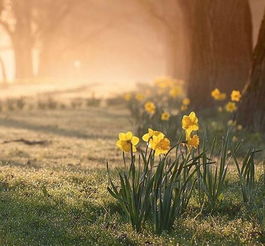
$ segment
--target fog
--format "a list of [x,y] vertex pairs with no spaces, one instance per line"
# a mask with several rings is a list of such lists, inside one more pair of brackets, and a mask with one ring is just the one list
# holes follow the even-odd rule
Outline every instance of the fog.
[[[166,28],[163,24],[152,11],[144,6],[137,0],[126,0],[102,1],[86,1],[90,4],[81,4],[73,7],[63,22],[53,23],[56,27],[55,31],[51,30],[52,36],[46,44],[44,39],[45,48],[37,39],[32,48],[33,64],[33,76],[41,78],[54,78],[63,80],[112,83],[116,82],[125,84],[143,81],[149,81],[158,76],[164,75],[168,75],[168,44],[166,38]],[[182,21],[182,15],[180,10],[175,9],[174,16],[169,10],[171,2],[170,0],[165,5],[163,11],[159,13],[162,17],[168,15],[172,22],[174,19],[174,25],[177,42],[177,57],[175,62],[176,70],[176,77],[183,79],[187,76],[189,64],[189,54],[187,46],[187,42]],[[14,50],[10,41],[10,37],[1,25],[0,47],[1,57],[3,60],[8,82],[11,83],[15,81],[15,71]],[[254,43],[256,42],[259,28],[265,4],[265,0],[250,0],[251,5],[253,26],[253,37]],[[44,73],[40,73],[40,55],[42,49],[49,58],[48,70]],[[56,11],[53,9],[49,9],[45,11]],[[173,8],[178,8],[174,4]],[[3,73],[1,77],[3,81]]]

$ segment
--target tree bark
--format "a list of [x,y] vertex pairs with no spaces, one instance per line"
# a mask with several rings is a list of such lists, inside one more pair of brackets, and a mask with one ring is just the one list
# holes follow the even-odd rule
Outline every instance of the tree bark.
[[237,89],[241,90],[246,82],[249,74],[249,70],[251,66],[252,40],[252,31],[250,7],[247,0],[235,0],[231,1],[217,0],[205,0],[201,1],[195,0],[179,0],[183,11],[187,32],[189,38],[190,54],[190,68],[189,77],[187,83],[187,93],[192,102],[194,108],[198,109],[207,108],[212,105],[212,99],[209,94],[213,89],[218,88],[223,92],[230,94],[232,89]]
[[173,33],[168,33],[166,36],[166,55],[165,53],[166,59],[166,75],[172,77],[172,78],[176,78],[178,77],[177,60],[178,59],[177,54],[178,46],[177,48],[177,43],[176,39],[177,39],[176,35],[172,34]]
[[247,85],[244,90],[242,100],[239,106],[237,117],[237,121],[244,126],[252,130],[257,130],[265,132],[265,12],[264,15],[263,20],[260,28],[258,40],[255,48],[253,56],[253,60],[249,83]]

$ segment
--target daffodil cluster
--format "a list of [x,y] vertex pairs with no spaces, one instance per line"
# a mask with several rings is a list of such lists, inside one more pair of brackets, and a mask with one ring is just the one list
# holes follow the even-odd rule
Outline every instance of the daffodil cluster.
[[[142,139],[147,143],[148,147],[154,151],[155,156],[158,156],[162,154],[166,154],[170,149],[170,140],[167,138],[165,136],[162,132],[153,130],[149,128],[147,133],[143,135]],[[121,150],[124,152],[135,152],[137,151],[136,147],[139,142],[139,138],[133,135],[133,133],[129,131],[129,132],[125,133],[121,133],[120,132],[118,141],[116,142],[116,146]]]
[[155,155],[157,156],[162,154],[166,154],[170,149],[170,140],[167,138],[165,136],[162,132],[158,131],[155,131],[150,128],[149,127],[148,132],[142,138],[146,143],[147,141],[148,147],[155,151]]
[[[231,113],[237,110],[237,107],[236,102],[239,102],[241,98],[241,94],[240,91],[236,90],[233,90],[231,93],[230,97],[231,101],[228,101],[224,106],[225,111]],[[216,88],[211,92],[211,96],[217,101],[221,101],[225,99],[226,98],[226,94],[221,92],[218,88]],[[223,109],[220,105],[218,108],[219,113],[223,111]]]
[[194,148],[196,149],[199,145],[200,139],[199,141],[199,136],[195,134],[191,134],[195,131],[197,131],[199,130],[198,119],[195,113],[193,112],[192,112],[188,115],[184,115],[182,119],[182,127],[185,131],[186,141],[187,146],[190,148]]

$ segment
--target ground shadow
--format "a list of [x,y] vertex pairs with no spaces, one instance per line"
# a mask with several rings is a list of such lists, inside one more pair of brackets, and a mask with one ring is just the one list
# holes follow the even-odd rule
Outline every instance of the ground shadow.
[[5,119],[1,118],[0,121],[0,126],[11,128],[25,129],[44,133],[52,134],[65,137],[70,137],[84,139],[113,139],[113,136],[98,134],[86,134],[80,131],[75,130],[71,130],[59,128],[58,127],[48,126],[38,125],[27,122],[20,121],[11,119]]

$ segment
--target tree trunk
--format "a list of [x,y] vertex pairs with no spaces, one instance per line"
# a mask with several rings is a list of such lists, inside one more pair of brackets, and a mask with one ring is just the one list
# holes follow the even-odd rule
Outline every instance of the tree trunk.
[[245,88],[242,99],[238,112],[237,119],[239,123],[252,130],[257,130],[265,132],[265,12],[264,15],[260,30],[259,35],[258,41],[254,51],[252,67],[250,77],[250,81]]
[[231,1],[217,0],[205,0],[201,1],[187,0],[179,0],[184,14],[184,19],[186,26],[190,44],[190,71],[187,86],[187,93],[192,102],[194,108],[198,109],[207,108],[212,105],[212,99],[209,94],[213,89],[218,88],[223,92],[230,94],[233,89],[242,89],[247,80],[251,64],[252,42],[252,31],[250,7],[247,0],[235,0]]
[[16,78],[19,79],[31,78],[33,75],[32,49],[31,48],[29,44],[22,41],[21,40],[17,40],[14,44],[15,65],[16,71]]
[[[57,74],[58,64],[60,63],[61,65],[61,54],[62,55],[59,49],[55,49],[54,44],[58,43],[57,39],[56,38],[56,34],[50,33],[45,33],[45,37],[43,34],[42,39],[42,44],[40,48],[39,59],[38,73],[36,74],[40,77],[46,78],[53,77],[59,74]],[[58,63],[59,58],[60,62]],[[57,57],[56,58],[56,59],[53,58]]]
[[4,62],[1,56],[0,59],[0,63],[2,78],[2,85],[4,85],[4,87],[7,83],[7,76]]
[[52,66],[53,56],[49,48],[47,47],[46,47],[47,45],[45,44],[45,47],[42,48],[40,52],[39,59],[38,76],[41,77],[48,77],[52,76]]
[[176,78],[178,77],[177,60],[178,59],[177,54],[178,46],[177,48],[177,43],[175,35],[171,33],[167,33],[166,38],[166,55],[165,53],[166,59],[166,75],[172,77],[172,78]]
[[26,0],[22,1],[16,1],[14,4],[14,14],[16,17],[16,22],[13,35],[11,36],[14,50],[16,73],[16,78],[19,79],[31,78],[33,75],[33,54],[32,56],[33,45],[31,25],[32,25],[31,20],[31,0]]

